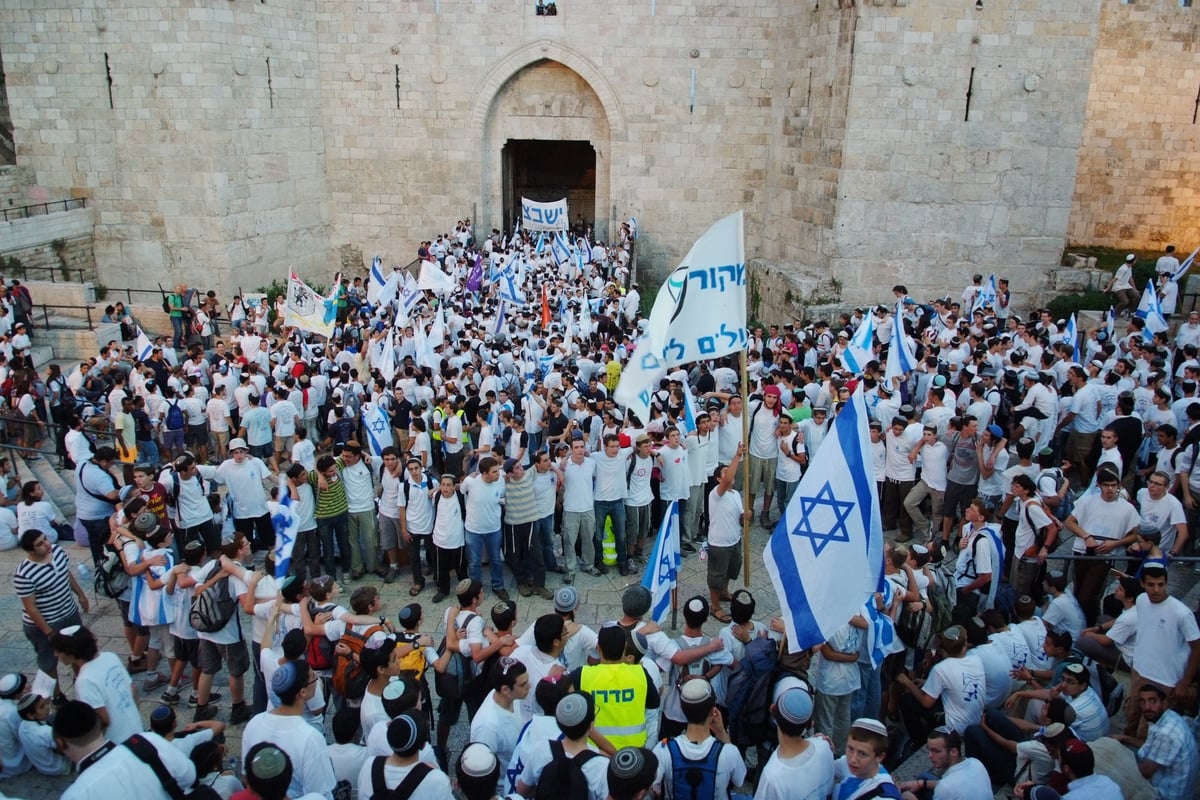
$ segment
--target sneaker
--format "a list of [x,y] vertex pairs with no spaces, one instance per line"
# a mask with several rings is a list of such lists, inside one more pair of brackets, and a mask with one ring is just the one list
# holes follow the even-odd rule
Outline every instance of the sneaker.
[[390,584],[394,583],[398,576],[399,570],[393,567],[387,570],[382,577],[385,584]]
[[173,705],[179,702],[180,698],[179,692],[177,688],[169,688],[160,696],[160,701],[166,704]]
[[494,589],[493,593],[497,598],[501,600],[506,601],[510,600],[510,596],[504,587],[500,587],[502,588]]
[[441,602],[445,600],[448,595],[444,593],[438,592],[432,597],[432,602],[436,604]]
[[[218,692],[214,691],[210,691],[210,697],[208,705],[214,705],[222,699],[222,695]],[[189,708],[196,708],[200,707],[197,698],[196,694],[191,694],[188,701]]]
[[691,543],[687,541],[683,541],[681,544],[681,550],[685,553],[695,553],[696,549]]
[[143,657],[138,659],[128,658],[126,664],[126,670],[129,675],[133,675],[143,673],[147,671],[145,657]]
[[554,593],[542,585],[538,587],[532,587],[532,593],[545,600],[554,600]]
[[246,703],[242,702],[233,705],[231,711],[229,722],[228,724],[231,726],[243,724],[248,721],[253,717],[253,713]]
[[365,573],[361,570],[352,570],[350,574],[349,579],[353,581],[357,581],[363,578]]
[[149,693],[168,683],[170,679],[156,672],[144,680],[143,687],[143,692]]
[[628,561],[619,565],[618,571],[621,576],[627,576],[631,574],[633,570],[632,570]]
[[564,585],[569,585],[573,584],[574,580],[574,573],[567,572],[563,574],[562,581]]
[[520,596],[526,598],[530,597],[533,591],[529,585],[524,583],[518,584],[518,592]]
[[601,576],[609,574],[609,569],[605,564],[601,563],[594,566],[595,571],[593,574],[601,575]]
[[205,705],[197,705],[193,717],[193,722],[198,722],[212,720],[216,718],[218,714],[218,710],[215,704],[211,702]]

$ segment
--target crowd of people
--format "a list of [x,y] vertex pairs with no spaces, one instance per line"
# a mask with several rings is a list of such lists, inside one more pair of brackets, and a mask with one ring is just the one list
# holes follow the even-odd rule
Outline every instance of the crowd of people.
[[[242,314],[221,335],[220,304],[185,302],[186,286],[166,299],[170,311],[209,308],[209,329],[182,324],[140,361],[116,344],[46,387],[60,399],[87,398],[111,424],[116,446],[96,446],[69,401],[59,451],[75,470],[75,531],[56,518],[36,485],[22,485],[10,531],[26,555],[13,576],[38,674],[0,676],[0,775],[77,773],[65,799],[101,797],[119,779],[145,797],[299,798],[608,797],[906,798],[976,800],[1007,784],[1022,798],[1191,798],[1196,786],[1195,699],[1200,636],[1194,611],[1168,592],[1168,576],[1188,575],[1200,488],[1200,314],[1191,313],[1174,334],[1146,335],[1140,317],[1069,340],[1048,310],[1017,315],[1006,280],[984,298],[981,275],[959,296],[919,302],[898,284],[887,302],[827,320],[781,322],[750,330],[747,402],[738,394],[738,361],[731,356],[674,369],[652,393],[648,420],[612,400],[644,324],[637,282],[630,278],[633,229],[609,245],[577,232],[578,257],[559,261],[534,233],[478,237],[467,219],[419,248],[420,267],[452,278],[453,291],[401,291],[392,303],[374,302],[370,278],[340,277],[332,297],[338,317],[328,340]],[[759,599],[732,584],[741,572],[744,529],[756,522],[759,541],[778,533],[784,511],[843,406],[858,391],[866,400],[885,545],[885,586],[821,646],[791,654],[783,619],[758,616]],[[678,508],[683,557],[703,559],[707,592],[682,601],[683,635],[674,638],[648,618],[653,596],[636,582],[622,593],[620,618],[594,628],[578,621],[577,574],[641,575],[668,510]],[[85,623],[91,589],[117,601],[129,654],[108,653]],[[84,585],[59,542],[71,535],[89,545],[96,585]],[[889,770],[927,744],[931,771],[898,783]],[[872,359],[855,374],[843,356],[868,322]],[[917,368],[897,379],[884,378],[889,347],[906,347]],[[386,609],[380,587],[407,580],[408,605]],[[294,517],[291,548],[276,549],[277,521]],[[241,750],[230,761],[223,735],[240,726]],[[521,624],[510,588],[539,613]],[[469,746],[450,752],[454,727],[469,728]],[[60,665],[75,676],[68,692],[57,686]],[[434,618],[418,602],[431,583]],[[137,702],[158,695],[148,720]]]

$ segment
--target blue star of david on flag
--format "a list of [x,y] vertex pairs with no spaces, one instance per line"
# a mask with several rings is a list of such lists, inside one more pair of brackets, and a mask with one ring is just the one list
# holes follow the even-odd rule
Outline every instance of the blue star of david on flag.
[[815,497],[800,497],[801,506],[800,519],[790,534],[809,539],[814,556],[820,556],[827,545],[833,542],[850,543],[850,534],[846,526],[855,502],[840,501],[835,497],[830,483],[826,481]]

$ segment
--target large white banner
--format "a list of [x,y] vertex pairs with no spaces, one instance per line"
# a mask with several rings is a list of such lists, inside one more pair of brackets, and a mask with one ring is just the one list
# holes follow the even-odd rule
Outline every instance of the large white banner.
[[285,326],[294,327],[328,337],[332,334],[336,315],[336,305],[333,294],[327,298],[316,292],[292,272],[289,279],[285,311]]
[[565,198],[551,203],[541,203],[522,197],[522,225],[525,229],[533,231],[566,231],[569,225],[567,202]]

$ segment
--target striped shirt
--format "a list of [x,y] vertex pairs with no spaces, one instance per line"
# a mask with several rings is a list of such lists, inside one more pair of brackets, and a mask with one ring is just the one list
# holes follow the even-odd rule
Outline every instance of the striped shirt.
[[[27,558],[19,564],[14,574],[13,583],[17,598],[34,597],[37,610],[52,629],[55,624],[79,612],[79,607],[73,593],[70,578],[70,562],[65,550],[53,545],[50,560],[45,563],[38,563]],[[25,625],[35,625],[33,619],[23,611],[22,620]]]
[[332,480],[326,479],[329,487],[324,490],[318,489],[318,481],[320,474],[316,470],[309,472],[308,481],[313,488],[316,495],[315,518],[319,520],[332,518],[348,512],[348,503],[345,484],[342,478],[342,473],[340,468]]
[[526,472],[520,481],[516,481],[510,476],[505,477],[505,499],[504,522],[510,525],[516,525],[534,522],[540,518],[535,486],[535,477],[532,472]]

